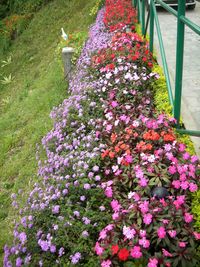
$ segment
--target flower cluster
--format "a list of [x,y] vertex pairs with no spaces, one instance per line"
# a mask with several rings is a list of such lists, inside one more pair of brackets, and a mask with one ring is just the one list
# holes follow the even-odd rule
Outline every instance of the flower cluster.
[[121,29],[128,26],[133,30],[135,29],[135,24],[137,20],[136,17],[136,10],[132,8],[131,1],[127,0],[122,1],[120,0],[113,1],[111,0],[106,0],[106,9],[104,18],[104,22],[107,28],[111,31],[113,31]]

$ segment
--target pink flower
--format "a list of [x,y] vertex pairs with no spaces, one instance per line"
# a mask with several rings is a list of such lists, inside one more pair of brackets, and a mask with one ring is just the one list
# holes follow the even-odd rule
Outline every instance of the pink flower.
[[101,267],[110,267],[112,263],[110,260],[105,260],[101,263]]
[[175,166],[173,165],[174,166],[170,166],[168,169],[169,173],[171,174],[175,174],[176,172],[177,171]]
[[132,163],[132,161],[133,159],[131,155],[127,155],[126,154],[125,159],[128,163]]
[[157,231],[158,237],[162,239],[165,238],[166,234],[165,228],[161,226],[162,227],[159,227]]
[[165,219],[162,220],[163,224],[168,224],[169,222],[169,220]]
[[114,221],[118,219],[119,219],[119,213],[115,212],[112,216],[112,218]]
[[143,246],[143,248],[149,248],[150,244],[150,241],[148,240],[144,237],[141,239],[139,239],[139,245]]
[[169,230],[168,233],[171,238],[172,238],[176,237],[176,233],[177,235],[176,230]]
[[188,160],[190,158],[190,154],[187,152],[183,154],[183,158],[184,160]]
[[200,233],[196,232],[193,232],[194,236],[196,240],[200,240]]
[[111,123],[110,125],[109,123],[106,127],[106,131],[109,132],[111,131],[112,127]]
[[107,231],[104,229],[100,231],[98,240],[102,240],[106,238],[107,236]]
[[108,198],[112,198],[113,192],[111,187],[107,187],[105,190],[105,194]]
[[148,205],[149,207],[149,202],[147,201],[145,201],[139,205],[139,207],[142,213],[147,213],[149,209]]
[[104,250],[104,248],[100,246],[98,242],[96,242],[95,246],[95,250],[96,254],[100,256],[101,255],[103,254]]
[[183,143],[179,144],[179,150],[180,152],[184,152],[186,147],[185,144],[181,144]]
[[169,252],[163,248],[162,251],[164,256],[167,257],[172,257],[173,255]]
[[142,257],[142,254],[140,246],[135,246],[131,249],[130,254],[133,258],[137,259]]
[[136,233],[135,229],[132,229],[129,227],[124,226],[123,228],[123,232],[124,236],[128,239],[133,239]]
[[147,225],[149,225],[152,221],[152,215],[149,213],[148,213],[144,215],[143,218],[143,222]]
[[118,105],[117,101],[112,101],[111,104],[112,107],[114,108],[118,106]]
[[148,263],[147,267],[157,267],[158,261],[156,258],[150,258]]
[[198,187],[196,184],[192,183],[191,184],[190,182],[189,187],[190,192],[194,192],[197,191]]
[[192,222],[193,218],[193,217],[194,216],[189,213],[185,213],[184,215],[184,219],[186,223],[188,223]]
[[175,189],[179,189],[180,188],[180,184],[181,184],[179,180],[174,180],[172,183],[172,184]]
[[114,198],[111,202],[111,206],[114,211],[114,212],[118,212],[120,210],[121,206],[118,201],[119,200],[114,200]]
[[185,248],[187,243],[185,242],[179,242],[179,247],[181,248]]
[[146,237],[146,230],[140,230],[140,234],[139,232],[140,236],[141,237]]
[[148,180],[145,178],[141,178],[139,182],[139,185],[142,187],[146,187],[148,183]]
[[194,163],[197,161],[198,161],[198,156],[194,155],[191,157],[191,162]]
[[181,188],[185,190],[189,187],[189,185],[188,181],[185,181],[181,183]]

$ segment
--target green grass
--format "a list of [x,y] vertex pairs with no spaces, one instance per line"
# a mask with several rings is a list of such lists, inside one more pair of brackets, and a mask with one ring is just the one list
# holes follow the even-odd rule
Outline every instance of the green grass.
[[[53,107],[59,104],[66,96],[67,84],[63,79],[63,73],[61,61],[56,51],[60,41],[60,28],[63,27],[66,31],[71,33],[79,31],[88,32],[88,26],[93,22],[94,17],[89,16],[90,10],[95,4],[96,0],[57,0],[53,1],[36,13],[28,28],[22,34],[12,45],[7,53],[0,55],[0,80],[11,73],[14,79],[11,83],[5,85],[0,82],[0,244],[1,254],[3,245],[10,240],[12,231],[11,221],[15,217],[14,212],[11,206],[10,194],[23,188],[25,192],[29,191],[33,182],[37,180],[37,162],[35,158],[36,147],[36,143],[40,143],[41,138],[52,128],[52,122],[49,118],[49,114]],[[6,59],[12,53],[12,62],[7,66],[1,68],[1,61]]]

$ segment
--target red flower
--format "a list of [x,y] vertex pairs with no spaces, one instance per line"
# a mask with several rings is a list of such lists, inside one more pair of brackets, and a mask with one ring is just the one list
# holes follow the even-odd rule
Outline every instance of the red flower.
[[129,251],[125,248],[124,248],[120,250],[118,254],[119,259],[122,261],[126,261],[128,259],[129,255]]
[[113,255],[117,254],[119,250],[119,246],[117,245],[112,245],[111,249],[112,251],[112,255]]

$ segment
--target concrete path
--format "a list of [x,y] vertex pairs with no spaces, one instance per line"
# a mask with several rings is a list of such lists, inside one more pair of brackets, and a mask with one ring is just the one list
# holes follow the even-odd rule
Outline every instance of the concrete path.
[[[185,36],[185,54],[184,59],[183,90],[183,94],[181,111],[184,122],[187,129],[194,130],[200,130],[200,36],[191,31],[188,27],[186,27]],[[176,39],[177,19],[166,11],[162,9],[158,9],[158,14],[166,53],[171,80],[172,87],[174,88],[175,72],[176,46]],[[186,16],[194,22],[200,26],[200,2],[197,2],[195,10],[186,10]],[[191,137],[195,145],[196,151],[200,158],[200,137]],[[157,51],[158,55],[159,62],[162,66],[160,56],[158,40],[156,33],[155,40],[155,47]]]

